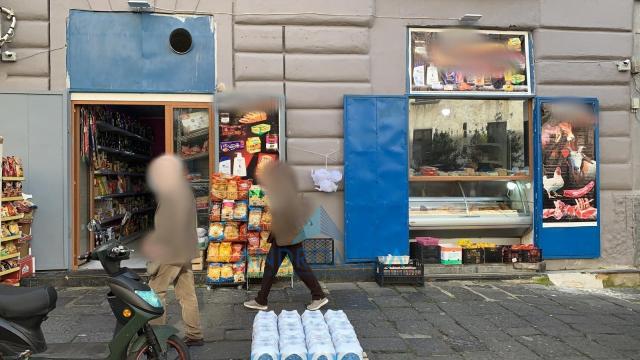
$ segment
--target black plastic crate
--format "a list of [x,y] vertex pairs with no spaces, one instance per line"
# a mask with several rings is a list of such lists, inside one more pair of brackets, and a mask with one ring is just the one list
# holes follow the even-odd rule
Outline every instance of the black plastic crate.
[[520,262],[523,263],[536,263],[542,261],[542,250],[537,248],[533,249],[517,249],[505,248],[504,253],[504,261],[510,263]]
[[424,286],[424,266],[418,259],[411,259],[409,263],[405,265],[397,264],[387,264],[377,263],[375,277],[377,282],[380,286],[391,285],[407,285]]
[[480,248],[476,248],[470,249],[463,248],[462,251],[462,263],[465,264],[480,264],[484,263],[484,249]]
[[424,246],[418,243],[412,242],[410,245],[410,258],[420,260],[424,264],[439,264],[441,255],[440,252],[440,246],[436,245],[432,245]]
[[333,239],[329,238],[317,238],[315,239],[308,239],[304,240],[303,245],[306,260],[308,264],[315,265],[334,265],[334,243]]
[[502,263],[503,261],[503,253],[504,247],[502,246],[496,246],[498,247],[490,248],[484,248],[484,262],[487,263]]

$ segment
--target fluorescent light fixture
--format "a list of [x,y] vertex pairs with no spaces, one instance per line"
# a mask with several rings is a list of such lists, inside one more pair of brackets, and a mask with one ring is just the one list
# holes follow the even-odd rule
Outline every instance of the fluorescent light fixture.
[[128,3],[129,7],[139,9],[146,8],[150,8],[151,6],[148,0],[128,0]]
[[464,14],[463,16],[459,18],[459,21],[462,23],[473,23],[477,22],[481,19],[483,15],[479,14]]

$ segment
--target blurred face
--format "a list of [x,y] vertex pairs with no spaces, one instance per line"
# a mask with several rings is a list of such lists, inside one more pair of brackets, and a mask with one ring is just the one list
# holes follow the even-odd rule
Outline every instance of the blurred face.
[[180,159],[173,155],[164,155],[157,158],[150,164],[148,174],[148,182],[151,189],[158,194],[168,194],[180,190],[187,185],[184,175],[184,167]]

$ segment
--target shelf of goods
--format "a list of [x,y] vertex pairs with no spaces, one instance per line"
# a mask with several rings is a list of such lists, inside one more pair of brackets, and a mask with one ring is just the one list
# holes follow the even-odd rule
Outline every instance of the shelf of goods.
[[211,164],[210,163],[210,116],[209,109],[203,108],[174,108],[174,129],[175,147],[176,151],[184,161],[188,171],[188,179],[194,192],[198,213],[197,223],[199,228],[207,229],[208,221],[207,217],[209,208],[209,177]]
[[[104,106],[80,106],[81,131],[83,135],[81,143],[82,157],[88,166],[90,188],[89,193],[90,203],[89,216],[108,228],[119,228],[125,212],[130,212],[132,215],[130,220],[121,231],[125,242],[130,242],[136,240],[151,228],[155,206],[154,199],[146,186],[145,174],[148,163],[152,157],[153,131],[151,127],[127,113]],[[90,250],[111,238],[98,238],[93,232],[90,236]]]
[[459,175],[443,175],[425,176],[416,175],[410,176],[409,181],[412,182],[457,182],[492,181],[525,181],[530,180],[530,175],[521,175],[499,176],[487,176]]
[[[433,230],[511,229],[520,236],[532,226],[532,215],[530,209],[530,205],[524,184],[519,182],[510,182],[505,186],[504,182],[497,182],[491,183],[486,182],[478,183],[450,183],[444,187],[435,187],[435,185],[429,185],[429,189],[412,190],[412,194],[416,194],[423,190],[428,196],[414,196],[409,198],[409,225],[411,231]],[[446,196],[458,192],[460,196]]]
[[[25,179],[21,161],[17,156],[2,157],[2,175],[0,179],[2,194],[0,198],[1,203],[0,222],[0,283],[18,286],[21,278],[29,276],[32,272],[33,266],[33,260],[30,247],[31,233],[31,223],[33,219],[33,211],[35,207],[31,201],[25,200],[22,194],[23,190],[22,183]],[[3,147],[0,143],[0,154]],[[29,271],[18,271],[22,268]]]

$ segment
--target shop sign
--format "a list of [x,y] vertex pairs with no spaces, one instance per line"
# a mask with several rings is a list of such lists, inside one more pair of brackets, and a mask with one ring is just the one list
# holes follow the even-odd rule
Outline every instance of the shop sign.
[[571,227],[598,226],[598,212],[597,155],[596,116],[592,104],[581,102],[542,102],[539,109],[541,122],[540,140],[541,171],[537,174],[542,185],[542,227]]
[[410,28],[408,39],[408,81],[410,94],[421,95],[455,96],[468,95],[493,96],[523,96],[532,95],[532,72],[530,66],[530,44],[529,33],[524,31],[505,31],[429,28]]

